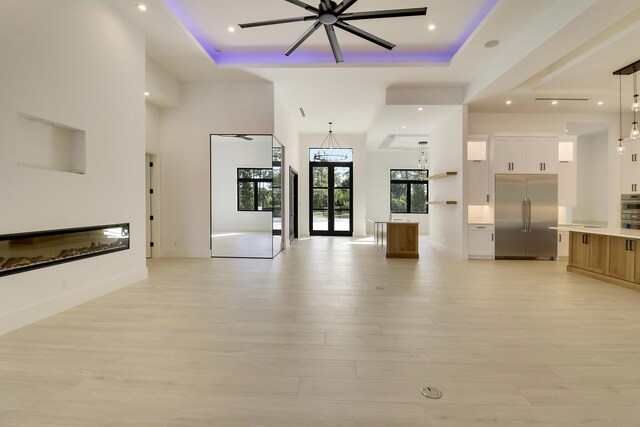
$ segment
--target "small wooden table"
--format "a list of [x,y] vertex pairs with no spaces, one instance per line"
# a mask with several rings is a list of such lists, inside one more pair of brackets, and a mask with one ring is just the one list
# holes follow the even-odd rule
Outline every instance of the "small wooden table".
[[415,222],[399,221],[372,221],[374,224],[374,240],[377,246],[385,252],[386,258],[419,258],[419,254],[418,250],[419,244],[419,223]]

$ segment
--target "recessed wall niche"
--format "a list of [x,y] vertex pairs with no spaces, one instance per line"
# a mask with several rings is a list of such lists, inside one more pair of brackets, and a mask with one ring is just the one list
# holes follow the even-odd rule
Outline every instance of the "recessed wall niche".
[[18,123],[17,146],[17,162],[18,166],[26,168],[51,170],[70,173],[85,174],[86,170],[86,132],[82,130],[19,112],[17,118]]

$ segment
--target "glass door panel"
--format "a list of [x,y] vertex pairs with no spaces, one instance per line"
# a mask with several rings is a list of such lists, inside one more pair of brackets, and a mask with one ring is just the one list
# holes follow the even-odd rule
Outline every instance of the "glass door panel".
[[311,234],[336,235],[343,235],[348,236],[352,235],[352,181],[352,164],[319,164],[310,163],[311,187],[311,215],[310,228]]

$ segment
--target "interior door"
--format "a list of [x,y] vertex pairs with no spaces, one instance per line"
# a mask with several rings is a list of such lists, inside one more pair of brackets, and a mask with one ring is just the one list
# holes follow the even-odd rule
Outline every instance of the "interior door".
[[352,236],[353,231],[352,203],[353,199],[352,182],[352,163],[332,163],[310,162],[310,235],[319,235]]
[[294,239],[298,238],[298,173],[294,169],[290,167],[289,170],[289,241],[293,242]]

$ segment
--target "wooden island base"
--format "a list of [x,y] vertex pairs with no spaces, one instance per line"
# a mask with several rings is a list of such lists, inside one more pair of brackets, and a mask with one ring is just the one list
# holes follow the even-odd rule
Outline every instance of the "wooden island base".
[[419,258],[418,245],[419,247],[419,224],[415,222],[408,222],[393,221],[389,222],[374,222],[374,239],[377,246],[384,251],[386,258]]
[[630,289],[640,291],[640,230],[615,229],[607,228],[589,230],[568,228],[570,232],[569,251],[569,263],[567,271],[603,281]]

